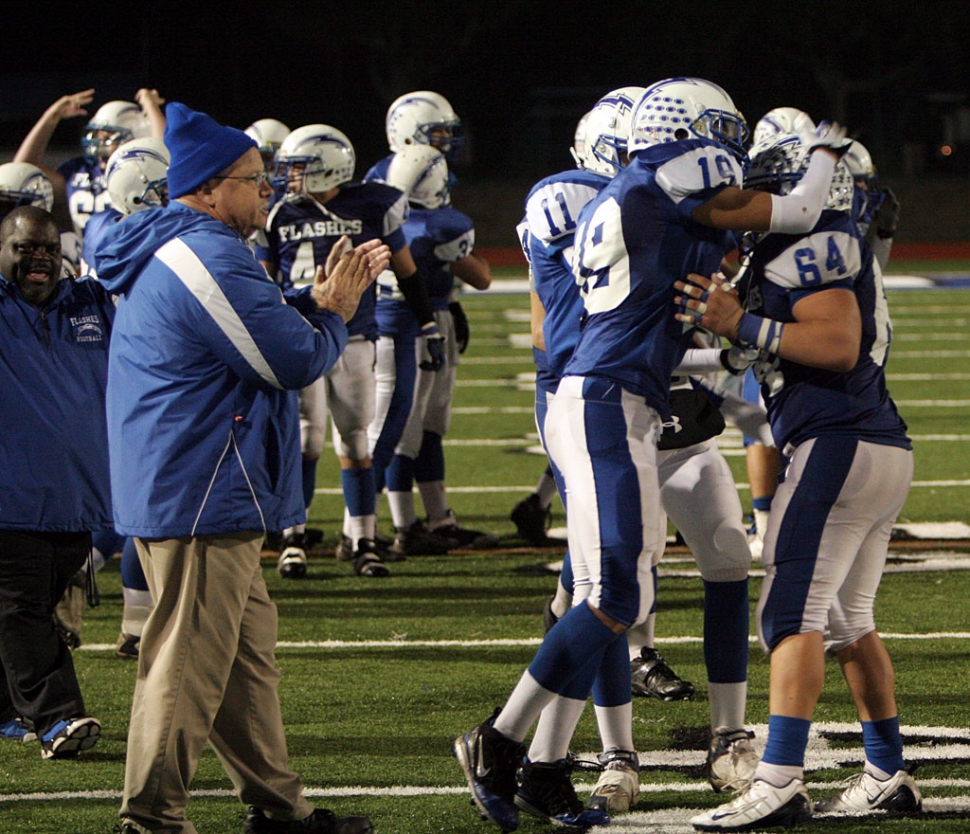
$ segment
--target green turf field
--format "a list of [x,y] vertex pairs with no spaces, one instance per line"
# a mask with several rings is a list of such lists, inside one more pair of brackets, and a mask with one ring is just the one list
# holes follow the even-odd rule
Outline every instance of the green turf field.
[[[308,580],[283,582],[268,558],[264,570],[280,611],[281,694],[293,766],[303,774],[310,796],[339,813],[368,813],[383,834],[490,834],[499,830],[479,820],[469,804],[460,770],[449,753],[452,738],[488,716],[505,698],[529,660],[542,633],[539,612],[556,579],[542,568],[562,555],[520,547],[507,513],[534,486],[545,461],[528,450],[535,445],[526,295],[485,294],[463,298],[472,325],[472,342],[460,368],[452,430],[445,447],[453,506],[463,524],[499,533],[507,546],[493,553],[462,552],[393,564],[388,580],[361,580],[323,549],[312,555]],[[970,813],[970,732],[967,721],[970,645],[966,600],[970,594],[970,556],[962,548],[896,550],[878,602],[880,628],[894,657],[908,760],[918,763],[927,812],[922,820],[818,820],[813,830],[846,833],[966,832]],[[891,292],[895,339],[888,368],[890,389],[910,427],[916,450],[915,482],[903,516],[913,522],[969,521],[970,475],[970,294],[966,291]],[[85,613],[84,646],[74,655],[90,711],[104,723],[104,740],[78,761],[41,761],[37,744],[0,743],[0,829],[6,832],[108,833],[115,823],[123,775],[127,719],[135,666],[112,655],[122,608],[117,562],[100,573],[102,605]],[[616,819],[614,832],[690,832],[687,820],[698,809],[720,803],[702,777],[708,710],[701,644],[701,584],[688,557],[675,553],[663,563],[658,598],[658,646],[675,669],[699,688],[695,701],[669,704],[635,700],[635,737],[644,765],[642,801],[634,813]],[[857,771],[862,753],[853,708],[833,664],[816,716],[819,727],[807,760],[810,792],[817,798],[841,790],[836,783]],[[243,812],[213,752],[207,751],[198,770],[189,816],[204,834],[239,832]],[[334,543],[342,513],[336,464],[329,448],[322,462],[312,521]],[[752,651],[748,717],[763,742],[767,710],[767,662],[756,647]],[[598,749],[594,723],[585,715],[572,748],[589,756]],[[728,431],[723,444],[740,484],[746,480],[738,435]],[[521,832],[549,831],[549,827],[523,817]],[[761,573],[753,565],[752,602],[757,598]],[[581,774],[576,781],[591,786],[596,777]],[[384,532],[389,526],[386,505],[380,511]]]

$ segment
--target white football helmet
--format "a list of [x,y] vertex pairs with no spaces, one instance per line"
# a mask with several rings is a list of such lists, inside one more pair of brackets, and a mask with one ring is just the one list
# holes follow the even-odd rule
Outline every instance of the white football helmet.
[[90,163],[103,162],[122,144],[131,140],[150,136],[150,122],[137,103],[125,101],[111,101],[101,106],[87,124],[82,141],[85,156]]
[[854,179],[868,184],[876,180],[877,172],[869,152],[865,146],[857,140],[853,140],[843,157]]
[[[789,194],[804,175],[810,163],[810,152],[798,133],[783,133],[766,136],[759,145],[753,146],[749,154],[750,159],[744,181],[744,188],[763,190],[782,196]],[[824,209],[848,213],[852,208],[854,184],[851,173],[843,158],[837,163]]]
[[589,111],[582,116],[577,124],[574,134],[573,144],[570,148],[570,152],[576,164],[577,168],[584,169],[585,143],[585,137],[586,125],[589,115]]
[[393,102],[387,112],[385,123],[389,149],[396,153],[408,144],[422,144],[434,146],[442,153],[457,152],[464,139],[460,135],[461,122],[446,98],[432,91],[415,91],[401,96]]
[[257,148],[264,161],[266,168],[270,170],[275,160],[275,154],[290,131],[287,125],[278,120],[270,118],[265,118],[256,121],[246,128],[244,132],[257,143]]
[[390,163],[386,178],[387,183],[408,195],[409,202],[427,209],[435,209],[447,204],[450,196],[448,182],[449,176],[447,162],[444,156],[434,148],[426,145],[408,145],[395,153]]
[[[320,193],[348,182],[353,178],[356,160],[354,148],[346,135],[334,127],[323,124],[312,124],[300,127],[290,133],[284,140],[276,154],[277,163],[275,184],[284,191]],[[298,182],[302,182],[302,187],[294,188]]]
[[706,80],[694,78],[671,78],[653,84],[643,93],[634,110],[629,146],[630,154],[654,145],[694,137],[710,139],[725,147],[741,161],[745,158],[744,145],[748,132],[746,123],[730,97],[720,86]]
[[752,146],[761,144],[766,137],[783,134],[810,132],[816,130],[816,125],[808,114],[803,111],[793,107],[779,107],[771,110],[762,117],[756,125],[752,135]]
[[0,217],[5,216],[19,206],[32,205],[50,212],[54,201],[52,183],[38,166],[23,162],[10,162],[0,165]]
[[583,168],[612,177],[616,175],[625,163],[623,155],[627,153],[634,107],[645,89],[631,86],[615,89],[600,99],[589,112],[585,127]]
[[112,206],[126,216],[148,208],[165,206],[168,202],[167,174],[170,161],[170,154],[162,139],[147,137],[125,143],[110,156],[106,170],[107,188]]

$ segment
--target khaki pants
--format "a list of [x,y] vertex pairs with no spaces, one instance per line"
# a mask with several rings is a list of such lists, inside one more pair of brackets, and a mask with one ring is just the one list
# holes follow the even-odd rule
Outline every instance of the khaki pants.
[[251,532],[157,541],[134,539],[155,605],[142,635],[128,740],[124,792],[120,817],[146,830],[195,834],[196,829],[184,816],[189,788],[205,743],[210,740],[244,804],[257,806],[276,820],[304,819],[313,810],[302,794],[302,781],[288,768],[285,738],[277,691],[279,676],[274,656],[277,633],[277,608],[269,598],[259,563],[263,533]]

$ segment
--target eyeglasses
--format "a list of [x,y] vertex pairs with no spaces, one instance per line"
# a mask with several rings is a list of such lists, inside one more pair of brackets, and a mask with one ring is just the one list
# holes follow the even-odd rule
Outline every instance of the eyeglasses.
[[216,176],[212,179],[224,179],[246,181],[260,188],[270,183],[270,175],[265,171],[253,175],[245,176]]

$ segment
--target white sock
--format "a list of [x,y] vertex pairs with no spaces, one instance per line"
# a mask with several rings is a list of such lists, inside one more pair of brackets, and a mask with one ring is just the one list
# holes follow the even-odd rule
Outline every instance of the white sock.
[[572,699],[558,696],[541,713],[528,753],[529,761],[552,763],[567,757],[573,734],[586,704],[585,700]]
[[356,549],[361,538],[365,538],[373,540],[376,529],[376,515],[372,514],[363,516],[351,516],[349,520],[349,525],[350,532],[347,534],[353,542],[353,547]]
[[121,626],[121,631],[132,636],[141,636],[146,621],[153,608],[153,604],[150,592],[136,589],[123,588],[123,614]]
[[656,613],[652,613],[641,623],[636,625],[629,629],[628,633],[628,642],[631,662],[639,656],[641,648],[645,647],[650,648],[654,648]]
[[542,509],[547,509],[551,504],[554,498],[558,493],[557,487],[554,478],[544,472],[539,481],[536,488],[536,492],[539,497],[539,502]]
[[725,727],[731,729],[740,729],[744,728],[747,686],[747,682],[731,683],[716,683],[708,681],[709,697],[712,729]]
[[448,516],[448,505],[444,480],[435,481],[419,482],[417,484],[426,516],[429,521],[436,521]]
[[793,779],[797,779],[804,780],[804,768],[797,766],[788,766],[765,763],[763,760],[758,764],[753,778],[763,780],[777,787],[782,787],[786,785]]
[[556,592],[551,606],[553,614],[560,619],[568,612],[572,604],[573,596],[564,587],[561,583],[557,583]]
[[99,571],[103,567],[107,560],[105,555],[97,548],[92,546],[91,553],[92,566],[94,571]]
[[416,520],[416,516],[413,493],[409,491],[391,492],[387,493],[389,507],[391,512],[393,524],[395,528],[406,528],[411,526]]
[[885,781],[891,778],[894,774],[889,773],[876,766],[867,759],[866,758],[864,766],[864,771],[879,781]]
[[757,537],[763,541],[767,530],[768,523],[770,512],[765,510],[755,509],[753,511]]
[[494,723],[494,728],[507,737],[516,741],[523,741],[529,730],[536,721],[544,708],[557,697],[555,693],[541,686],[526,669]]
[[633,712],[632,701],[625,704],[609,707],[595,706],[598,728],[604,751],[611,750],[620,750],[631,751],[635,749],[632,734],[632,718]]

